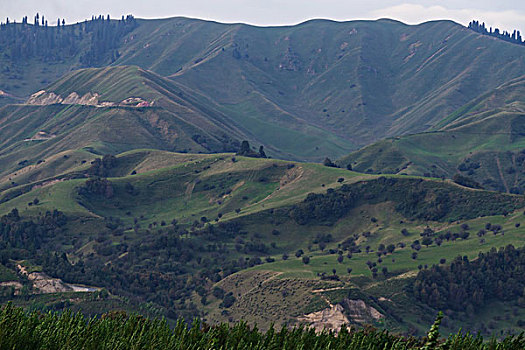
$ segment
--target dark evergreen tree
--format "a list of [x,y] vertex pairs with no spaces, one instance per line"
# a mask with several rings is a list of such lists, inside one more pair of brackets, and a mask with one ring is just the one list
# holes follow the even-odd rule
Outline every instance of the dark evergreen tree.
[[249,157],[258,158],[267,158],[265,153],[264,150],[263,146],[260,146],[259,151],[260,152],[256,152],[253,150],[251,148],[248,141],[244,140],[242,142],[240,147],[236,154],[236,155]]
[[330,158],[326,157],[323,162],[323,165],[329,167],[337,167],[337,165],[336,164],[332,162]]
[[[510,245],[497,251],[494,247],[489,253],[479,253],[477,259],[470,261],[466,256],[457,258],[448,266],[435,265],[428,269],[421,270],[412,285],[411,289],[416,298],[435,308],[458,310],[474,309],[491,300],[517,300],[524,297],[525,277],[523,271],[525,267],[525,248],[515,248]],[[444,264],[446,259],[441,259],[439,263]]]
[[264,147],[261,145],[259,149],[259,154],[260,158],[267,158],[267,157],[264,151]]
[[[7,48],[5,58],[15,61],[37,59],[43,62],[59,62],[63,60],[80,54],[80,62],[86,66],[97,66],[110,63],[117,57],[116,49],[122,37],[137,26],[133,16],[129,16],[122,21],[94,20],[65,27],[65,19],[57,19],[57,26],[48,26],[46,18],[36,13],[33,24],[28,24],[27,16],[23,17],[21,25],[8,21],[4,24],[0,24],[0,46]],[[86,50],[84,54],[79,53],[81,48]]]
[[522,38],[520,33],[518,30],[514,30],[512,34],[506,31],[500,32],[499,28],[492,29],[492,26],[488,31],[484,23],[480,24],[478,20],[474,20],[469,23],[468,28],[472,30],[481,34],[486,35],[492,36],[508,42],[521,45],[525,45],[525,43]]
[[238,150],[237,155],[245,155],[250,153],[251,151],[250,146],[248,141],[244,140],[245,141],[242,141],[239,151]]

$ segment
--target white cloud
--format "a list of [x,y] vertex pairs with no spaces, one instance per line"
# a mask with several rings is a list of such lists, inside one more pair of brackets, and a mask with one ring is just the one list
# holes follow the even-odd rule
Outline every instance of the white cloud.
[[430,20],[445,19],[453,20],[466,26],[471,20],[475,19],[486,23],[487,27],[499,28],[502,30],[512,31],[518,29],[525,34],[525,13],[513,10],[491,11],[470,8],[456,9],[451,9],[441,6],[425,6],[418,4],[408,3],[401,4],[372,11],[369,15],[374,18],[381,18],[385,17],[397,19],[408,24],[415,24]]

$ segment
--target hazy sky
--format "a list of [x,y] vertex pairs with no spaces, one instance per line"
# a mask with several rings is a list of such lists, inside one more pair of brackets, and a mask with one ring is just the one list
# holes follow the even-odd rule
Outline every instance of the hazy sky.
[[37,11],[44,15],[54,26],[58,17],[65,18],[68,23],[84,20],[94,14],[109,14],[115,18],[130,13],[139,18],[151,18],[183,16],[215,20],[222,22],[241,22],[259,25],[271,25],[294,24],[313,18],[327,18],[337,20],[374,19],[386,17],[396,19],[412,24],[434,19],[451,19],[466,25],[471,19],[478,19],[486,22],[488,26],[498,27],[503,30],[519,29],[525,34],[525,1],[519,0],[438,0],[384,0],[380,1],[368,0],[14,0],[0,0],[0,20],[5,23],[6,17],[19,21],[26,14],[31,21]]

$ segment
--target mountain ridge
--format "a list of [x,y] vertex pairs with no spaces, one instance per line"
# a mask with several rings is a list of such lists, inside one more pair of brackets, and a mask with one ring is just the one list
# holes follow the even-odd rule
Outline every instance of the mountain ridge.
[[[284,157],[303,160],[320,160],[327,156],[338,158],[353,150],[385,137],[430,130],[444,117],[474,98],[516,77],[525,69],[524,48],[476,33],[451,21],[434,21],[412,26],[390,20],[336,22],[324,20],[307,21],[298,25],[281,27],[259,27],[241,24],[228,24],[177,17],[163,20],[138,20],[116,42],[117,55],[111,61],[107,52],[105,65],[135,65],[170,79],[181,89],[213,106],[217,113],[227,116],[248,135],[247,139],[278,151]],[[34,71],[43,65],[33,58],[35,69],[24,71],[19,64],[3,59],[11,71],[0,73],[6,79],[0,88],[6,91],[27,91],[28,87],[21,84],[16,88],[11,82],[13,77],[25,82],[32,75],[34,81],[45,81],[50,74],[56,74],[81,65],[78,56],[73,55],[55,67]],[[289,129],[315,138],[300,147],[282,142],[287,136],[273,137],[278,129]],[[104,28],[115,24],[96,21],[89,26]],[[87,31],[78,46],[83,46],[93,33]],[[315,144],[331,135],[330,145]],[[79,25],[73,25],[66,30],[80,31]]]
[[524,175],[523,152],[525,148],[525,77],[521,76],[471,101],[441,121],[433,131],[418,133],[385,139],[356,151],[341,159],[338,163],[344,166],[351,164],[352,168],[360,171],[374,173],[399,173],[452,178],[455,174],[467,175],[488,189],[506,192],[524,193]]

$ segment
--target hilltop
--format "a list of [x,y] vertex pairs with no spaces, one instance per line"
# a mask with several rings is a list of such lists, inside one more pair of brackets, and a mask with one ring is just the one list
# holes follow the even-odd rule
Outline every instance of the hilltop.
[[469,177],[485,188],[502,192],[523,193],[524,189],[523,167],[525,144],[525,79],[521,77],[502,85],[490,92],[471,101],[437,123],[433,131],[382,140],[342,158],[339,163],[345,166],[350,163],[352,168],[358,171],[373,173],[409,174],[451,178],[456,174]]
[[[401,331],[420,333],[436,311],[412,294],[399,293],[411,286],[422,267],[451,262],[459,254],[474,258],[479,252],[522,242],[523,197],[469,189],[447,181],[414,177],[369,175],[316,164],[236,156],[232,154],[190,154],[151,150],[134,150],[114,156],[99,157],[83,151],[54,156],[9,175],[20,184],[13,187],[5,177],[0,201],[3,241],[10,243],[0,250],[0,255],[5,257],[2,274],[6,289],[13,288],[9,298],[20,305],[36,303],[44,310],[55,310],[74,303],[76,309],[95,314],[111,309],[146,310],[152,315],[170,318],[199,316],[212,323],[245,320],[267,330],[271,322],[278,325],[307,323],[317,327],[335,327],[335,320],[356,324],[371,323]],[[29,271],[40,271],[67,284],[91,286],[97,293],[78,300],[77,292],[61,291],[57,294],[42,294],[34,283],[21,278],[18,265]],[[480,330],[493,316],[489,309],[499,301],[487,298],[486,307],[480,308],[476,322],[465,322],[461,310],[448,313],[446,329],[454,332],[460,325]],[[510,325],[498,324],[497,329],[512,329],[523,314],[519,312],[509,318]],[[494,232],[479,239],[472,236],[488,225]],[[499,307],[512,308],[515,295]],[[50,175],[58,163],[63,173]],[[30,302],[20,296],[25,285]],[[319,319],[318,312],[333,315],[326,319]]]
[[[173,18],[161,20],[136,20],[121,22],[99,20],[65,27],[63,33],[70,31],[76,45],[53,68],[36,56],[13,60],[7,55],[2,62],[10,69],[0,72],[4,84],[0,89],[16,96],[28,96],[45,87],[68,71],[88,65],[102,66],[134,65],[170,79],[184,92],[203,103],[211,103],[216,113],[225,115],[249,136],[249,140],[275,150],[275,155],[301,160],[320,160],[327,156],[340,157],[355,149],[385,137],[431,130],[445,117],[473,99],[521,75],[525,67],[523,47],[482,35],[450,21],[435,21],[413,26],[390,20],[338,22],[315,20],[294,26],[265,28],[238,24],[223,24],[185,18]],[[95,39],[97,30],[111,32],[115,36],[111,47],[103,47]],[[83,58],[81,48],[93,52],[100,52],[95,61]],[[56,29],[37,28],[39,32]]]

